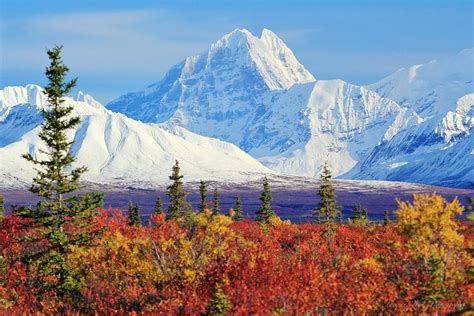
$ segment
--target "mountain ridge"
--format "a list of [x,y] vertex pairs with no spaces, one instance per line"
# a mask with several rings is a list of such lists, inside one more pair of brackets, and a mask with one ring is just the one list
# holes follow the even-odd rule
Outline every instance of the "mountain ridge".
[[[181,136],[169,132],[157,125],[138,122],[119,113],[113,113],[89,96],[79,93],[78,99],[65,98],[66,104],[73,105],[75,115],[79,115],[82,121],[76,130],[68,132],[68,137],[75,140],[70,150],[77,158],[75,165],[87,165],[89,170],[83,177],[85,181],[98,183],[127,185],[137,183],[151,185],[161,182],[165,182],[176,159],[180,161],[181,167],[188,180],[206,180],[243,182],[256,179],[274,173],[234,145],[192,133],[180,128]],[[6,139],[0,133],[0,172],[3,186],[22,186],[30,181],[34,173],[33,166],[19,157],[26,152],[41,158],[40,149],[45,148],[38,136],[41,120],[40,108],[45,105],[45,98],[40,87],[31,85],[24,88],[18,87],[1,90],[0,109],[9,108],[9,113],[0,122],[0,131],[8,129],[16,124],[22,135],[16,139]],[[29,108],[29,114],[39,119],[32,121],[16,120],[16,108],[21,114],[23,108]],[[31,105],[27,101],[38,101],[37,105]]]
[[[152,159],[160,161],[156,151],[168,157],[175,155],[185,162],[192,179],[202,177],[223,181],[236,177],[244,181],[253,175],[275,174],[316,177],[327,160],[335,176],[344,179],[404,181],[453,186],[468,186],[474,177],[474,97],[473,74],[474,56],[473,49],[466,49],[457,55],[401,69],[371,85],[359,86],[340,80],[318,80],[298,61],[293,53],[279,37],[269,30],[263,28],[260,38],[243,29],[236,29],[210,45],[204,53],[192,56],[173,66],[161,80],[140,91],[129,93],[104,106],[82,91],[68,101],[77,103],[76,113],[85,118],[76,135],[78,144],[73,147],[74,153],[87,161],[87,154],[81,156],[81,148],[91,142],[98,142],[103,151],[102,161],[109,159],[108,167],[98,167],[97,162],[89,161],[96,169],[96,177],[105,180],[128,172],[123,165],[113,165],[124,153],[119,142],[127,144],[127,139],[133,139],[133,148],[142,154],[135,157],[136,162],[125,160],[127,165],[142,165],[144,170],[155,168]],[[39,125],[41,118],[37,110],[47,106],[39,86],[29,85],[23,88],[7,87],[0,91],[0,160],[7,161],[5,148],[17,142]],[[178,151],[177,144],[206,156],[198,147],[203,146],[221,160],[213,164],[209,158],[192,157],[205,165],[192,164],[186,151]],[[133,177],[150,177],[150,172],[143,175],[137,166],[126,181],[133,181]],[[103,137],[89,136],[92,129]],[[252,170],[246,176],[239,168]],[[158,135],[168,142],[160,144]],[[38,144],[21,145],[27,149]],[[149,142],[153,150],[145,149]],[[199,174],[198,168],[208,171]]]

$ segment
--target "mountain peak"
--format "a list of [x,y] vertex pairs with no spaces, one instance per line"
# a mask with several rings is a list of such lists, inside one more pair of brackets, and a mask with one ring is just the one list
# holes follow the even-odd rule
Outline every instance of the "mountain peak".
[[130,93],[122,96],[108,104],[107,108],[113,111],[125,113],[133,118],[147,122],[163,122],[169,120],[183,123],[193,116],[205,116],[220,120],[224,118],[239,117],[243,119],[256,108],[262,106],[257,102],[262,96],[273,90],[287,90],[297,84],[303,84],[314,82],[315,78],[297,59],[293,53],[278,36],[268,29],[263,29],[260,37],[255,36],[246,29],[235,29],[210,45],[209,49],[200,54],[189,57],[172,67],[161,80],[140,91]]
[[252,38],[254,38],[253,34],[246,29],[241,29],[237,28],[231,32],[221,37],[221,38],[211,45],[211,50],[215,50],[221,47],[228,47],[226,48],[242,46],[244,44],[248,44],[249,40]]
[[42,108],[46,106],[47,102],[45,97],[43,94],[43,88],[37,85],[33,84],[29,84],[24,87],[22,86],[8,86],[3,88],[0,92],[0,111],[7,108],[12,107],[18,104],[28,104]]
[[261,34],[260,39],[270,41],[278,41],[282,43],[284,42],[272,31],[266,28],[263,28]]
[[472,92],[472,83],[474,79],[472,64],[474,64],[474,53],[472,48],[465,49],[455,55],[447,56],[424,63],[401,69],[377,82],[368,86],[368,88],[373,90],[383,96],[391,99],[399,103],[403,106],[407,106],[412,108],[419,114],[423,116],[442,115],[455,108],[457,100],[464,95]]
[[92,97],[91,95],[87,94],[82,91],[79,91],[75,99],[77,101],[84,102],[96,108],[103,108],[103,105]]
[[260,37],[254,36],[251,32],[246,29],[236,29],[220,38],[220,39],[211,45],[207,55],[207,61],[211,60],[215,57],[227,56],[236,63],[246,63],[246,65],[252,65],[257,68],[258,72],[269,89],[274,90],[285,90],[298,83],[306,83],[315,81],[314,77],[296,58],[294,54],[278,36],[270,30],[264,28]]

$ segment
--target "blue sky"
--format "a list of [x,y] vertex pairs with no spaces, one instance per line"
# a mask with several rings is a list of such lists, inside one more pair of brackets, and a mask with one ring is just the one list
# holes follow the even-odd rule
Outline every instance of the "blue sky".
[[45,84],[44,69],[48,62],[45,49],[55,44],[64,44],[64,59],[71,69],[71,75],[79,77],[78,88],[92,95],[102,102],[107,102],[124,93],[143,88],[149,84],[158,81],[167,69],[187,56],[199,53],[223,35],[237,28],[246,28],[258,36],[264,27],[270,29],[282,38],[304,65],[319,79],[339,78],[357,84],[371,83],[391,73],[399,68],[454,54],[473,45],[473,0],[451,0],[399,1],[379,0],[341,1],[337,0],[287,1],[225,1],[153,1],[137,0],[131,1],[1,0],[0,36],[1,60],[0,87],[32,83]]

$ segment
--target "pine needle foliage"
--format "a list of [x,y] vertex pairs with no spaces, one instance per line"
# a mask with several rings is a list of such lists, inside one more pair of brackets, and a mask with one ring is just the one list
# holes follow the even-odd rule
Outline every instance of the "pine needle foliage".
[[263,190],[261,195],[260,200],[262,203],[260,207],[256,212],[257,220],[264,223],[268,223],[270,219],[271,218],[275,216],[276,216],[276,214],[272,209],[271,205],[272,195],[268,181],[267,177],[264,178],[263,186]]
[[103,193],[88,193],[80,197],[72,194],[80,188],[79,179],[87,169],[84,165],[73,169],[71,165],[75,159],[70,150],[73,143],[67,136],[67,132],[75,129],[80,123],[80,117],[73,115],[73,106],[66,104],[64,98],[76,84],[77,78],[65,83],[65,78],[69,69],[63,62],[61,56],[62,46],[56,46],[47,52],[50,62],[45,73],[49,84],[43,89],[49,105],[41,110],[44,119],[38,136],[45,143],[45,149],[40,150],[41,157],[33,156],[30,152],[21,156],[36,166],[37,173],[29,190],[42,198],[38,203],[36,208],[26,207],[15,210],[15,215],[31,220],[29,228],[34,232],[20,241],[25,242],[34,250],[25,254],[21,259],[29,265],[34,265],[46,279],[38,283],[41,290],[57,289],[60,296],[72,291],[77,293],[80,286],[80,280],[76,279],[67,262],[67,257],[72,247],[86,247],[92,245],[103,230],[97,228],[93,219],[97,215],[96,209],[103,205]]

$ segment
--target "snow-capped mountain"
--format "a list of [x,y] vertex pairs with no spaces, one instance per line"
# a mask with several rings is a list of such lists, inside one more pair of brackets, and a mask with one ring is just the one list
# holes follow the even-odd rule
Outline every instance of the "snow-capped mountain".
[[[90,166],[87,180],[106,183],[159,182],[165,181],[174,158],[180,160],[185,174],[192,180],[242,181],[264,174],[276,173],[314,177],[319,174],[322,165],[326,160],[336,176],[351,179],[393,180],[457,186],[466,186],[474,180],[474,68],[474,53],[470,48],[454,56],[400,70],[376,83],[363,87],[338,80],[318,80],[299,63],[292,51],[272,31],[264,30],[259,38],[242,29],[237,29],[215,42],[205,52],[188,58],[171,68],[160,81],[140,91],[127,94],[108,104],[107,109],[88,95],[80,93],[73,101],[76,110],[83,118],[82,124],[74,135],[76,142],[73,149],[80,163]],[[39,144],[36,134],[41,120],[38,112],[46,103],[39,87],[31,85],[24,88],[8,87],[0,91],[0,178],[22,177],[29,180],[31,176],[23,176],[32,167],[16,158],[26,151],[37,152]]]
[[182,126],[196,133],[232,142],[276,171],[290,174],[314,176],[319,173],[322,163],[327,159],[336,175],[347,172],[375,146],[384,139],[388,139],[407,126],[416,123],[419,118],[415,113],[365,88],[349,84],[341,80],[316,80],[297,60],[289,48],[271,31],[263,30],[260,39],[248,31],[238,29],[221,38],[202,54],[191,57],[171,68],[161,81],[151,85],[145,90],[125,95],[107,105],[109,109],[120,112],[142,121]]
[[[284,90],[297,83],[305,83],[315,81],[314,77],[299,63],[290,49],[275,34],[264,29],[260,38],[253,36],[249,31],[237,29],[213,43],[207,51],[199,55],[189,57],[180,63],[172,67],[160,82],[150,85],[146,90],[124,95],[106,106],[113,111],[125,113],[132,118],[146,122],[157,122],[172,121],[181,125],[192,126],[194,130],[207,130],[206,135],[212,135],[212,131],[228,128],[225,121],[230,119],[239,121],[241,125],[250,120],[255,109],[263,107],[260,101],[262,94],[270,90]],[[205,123],[213,121],[213,127]],[[232,130],[227,138],[232,138]]]
[[[138,184],[142,186],[165,183],[175,159],[179,160],[183,173],[188,181],[196,181],[200,179],[237,182],[250,180],[272,172],[234,145],[215,139],[194,134],[182,128],[177,127],[173,134],[155,124],[145,124],[108,110],[90,96],[80,93],[76,99],[66,98],[66,103],[74,106],[75,113],[81,116],[82,121],[79,127],[69,135],[75,142],[71,149],[77,158],[76,165],[87,165],[89,170],[84,176],[84,180],[97,183],[118,184]],[[29,152],[34,155],[41,156],[39,151],[44,145],[37,135],[42,121],[39,110],[47,104],[41,88],[34,85],[23,87],[8,87],[0,91],[0,177],[3,186],[21,186],[30,183],[35,171],[30,163],[20,158],[22,154]]]
[[456,186],[469,186],[474,180],[474,49],[467,49],[454,56],[401,70],[368,87],[416,111],[422,118],[421,122],[397,134],[390,140],[378,145],[353,169],[343,177],[362,179],[381,179],[422,182]]
[[[370,150],[382,140],[391,138],[400,130],[417,122],[418,118],[414,112],[402,108],[392,101],[382,98],[375,93],[362,87],[349,84],[341,80],[320,80],[312,84],[294,86],[284,94],[273,98],[270,110],[263,115],[257,127],[251,136],[257,137],[262,130],[267,132],[268,137],[264,135],[263,140],[265,145],[250,149],[249,153],[259,158],[266,165],[275,170],[285,173],[309,176],[317,175],[323,162],[328,161],[330,167],[337,176],[351,169]],[[298,131],[299,135],[288,137],[288,131]]]
[[367,86],[367,88],[375,91],[382,96],[392,99],[401,105],[409,107],[416,111],[421,116],[425,117],[439,114],[443,115],[447,112],[455,109],[457,100],[467,94],[474,92],[474,49],[470,48],[464,50],[453,56],[431,61],[425,64],[414,65],[408,68],[403,68],[374,84]]

